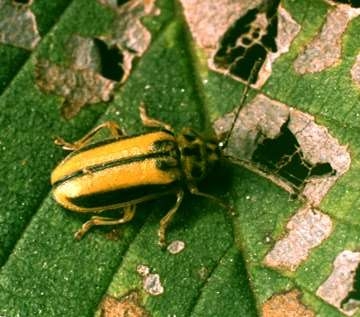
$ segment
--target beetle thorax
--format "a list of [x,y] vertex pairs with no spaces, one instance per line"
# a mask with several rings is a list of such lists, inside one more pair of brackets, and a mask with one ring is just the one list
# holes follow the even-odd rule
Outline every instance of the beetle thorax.
[[184,128],[177,138],[178,145],[180,150],[180,157],[182,169],[188,183],[196,183],[203,179],[206,176],[213,166],[220,158],[220,150],[216,140],[206,140],[190,128]]

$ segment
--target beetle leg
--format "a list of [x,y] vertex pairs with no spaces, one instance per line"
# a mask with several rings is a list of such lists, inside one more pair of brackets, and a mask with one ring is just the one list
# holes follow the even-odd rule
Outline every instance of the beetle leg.
[[91,219],[84,223],[80,229],[74,235],[76,239],[80,240],[87,231],[94,226],[109,225],[115,225],[125,223],[130,221],[134,217],[136,208],[136,205],[130,205],[125,207],[124,208],[124,213],[122,217],[120,219],[116,219],[107,217],[93,216]]
[[63,139],[59,137],[56,137],[54,141],[55,144],[60,146],[65,150],[70,150],[72,151],[77,150],[84,146],[96,133],[105,128],[109,130],[111,134],[114,138],[118,138],[124,135],[124,133],[118,125],[118,124],[112,121],[108,121],[99,125],[86,134],[86,135],[77,141],[73,143],[67,142]]
[[144,126],[154,128],[161,128],[171,132],[173,132],[173,128],[168,124],[158,120],[150,117],[147,115],[146,108],[144,104],[145,103],[141,103],[139,109],[140,113],[140,117]]
[[160,221],[160,225],[158,233],[159,237],[159,243],[161,247],[165,247],[166,245],[166,239],[165,234],[166,236],[166,230],[173,218],[183,199],[184,193],[183,189],[177,192],[177,196],[176,203]]
[[234,214],[234,208],[231,206],[223,202],[222,200],[215,196],[202,192],[199,191],[197,187],[193,186],[190,186],[189,189],[190,193],[194,195],[200,196],[214,201],[219,205],[224,208],[230,211],[231,214]]

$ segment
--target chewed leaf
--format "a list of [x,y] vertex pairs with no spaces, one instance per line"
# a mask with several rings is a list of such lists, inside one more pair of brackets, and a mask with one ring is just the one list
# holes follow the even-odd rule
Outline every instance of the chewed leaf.
[[116,82],[124,83],[129,76],[133,65],[133,60],[142,56],[149,46],[151,39],[151,34],[142,23],[140,19],[150,15],[159,14],[159,10],[155,7],[154,1],[145,2],[141,1],[131,1],[119,6],[106,1],[99,1],[104,5],[109,6],[116,12],[116,17],[112,25],[106,33],[94,38],[89,38],[73,35],[66,45],[67,62],[63,65],[57,65],[47,61],[38,61],[36,74],[37,84],[43,91],[64,97],[64,103],[62,109],[63,116],[68,119],[74,117],[85,105],[90,104],[110,101]]
[[37,80],[37,85],[45,92],[52,93],[64,97],[64,104],[62,110],[62,112],[65,118],[71,118],[86,104],[98,103],[102,101],[109,101],[116,82],[107,79],[89,68],[80,69],[74,68],[77,67],[67,68],[51,64],[47,61],[39,61],[37,64],[37,70],[36,74]]
[[353,288],[355,280],[355,274],[360,263],[360,252],[352,252],[348,250],[345,250],[338,255],[335,260],[333,266],[333,271],[325,282],[317,289],[317,295],[327,302],[336,307],[347,315],[350,316],[354,315],[358,310],[360,304],[358,298],[353,298],[357,290]]
[[[230,141],[227,153],[241,162],[242,161],[250,167],[253,163],[253,169],[268,173],[270,178],[291,192],[301,196],[313,205],[318,205],[331,187],[335,184],[336,180],[348,170],[350,165],[350,156],[345,146],[341,146],[337,140],[328,133],[327,129],[316,124],[314,118],[277,101],[271,99],[259,93],[249,104],[245,105],[241,111]],[[235,115],[231,113],[217,120],[214,126],[219,134],[225,134]]]
[[198,46],[206,53],[208,60],[208,66],[212,69],[223,74],[229,75],[238,80],[247,81],[255,64],[260,62],[261,67],[259,77],[255,76],[251,81],[258,87],[262,86],[270,76],[272,65],[279,56],[287,52],[291,43],[299,31],[300,27],[283,7],[278,7],[279,1],[248,1],[239,2],[226,0],[206,4],[201,1],[192,1],[182,0],[185,16]]
[[309,206],[307,206],[297,211],[295,215],[291,218],[286,227],[289,232],[287,235],[275,243],[274,247],[266,256],[264,260],[264,264],[270,267],[291,271],[295,271],[302,262],[306,260],[312,249],[318,246],[331,234],[332,226],[332,222],[330,217],[318,210]]
[[[253,1],[155,0],[100,0],[16,1],[0,0],[0,39],[17,39],[18,44],[7,42],[0,49],[2,66],[12,70],[11,77],[0,76],[0,157],[0,316],[28,316],[65,317],[158,316],[196,317],[214,316],[279,317],[301,316],[335,317],[360,315],[360,287],[359,251],[360,241],[360,207],[359,68],[360,19],[356,1],[259,0]],[[79,180],[79,186],[68,187],[72,194],[80,188],[90,194],[77,200],[97,201],[101,195],[106,206],[120,197],[108,194],[122,180],[125,185],[126,214],[135,216],[128,222],[115,225],[113,219],[123,221],[124,209],[96,210],[95,219],[93,213],[65,210],[53,199],[49,179],[52,171],[66,155],[54,142],[54,138],[68,149],[78,148],[80,156],[70,156],[79,164],[60,181]],[[161,143],[161,150],[150,142],[145,134],[159,126],[174,132],[175,141]],[[174,188],[162,185],[144,196],[150,181],[171,179],[176,175],[180,180]],[[97,196],[86,190],[94,188],[94,172],[106,173],[107,182],[96,182],[105,189]],[[189,181],[184,177],[191,174],[187,159],[179,162],[179,154],[192,158],[192,177],[209,171],[203,181]],[[111,129],[83,141],[83,137],[99,125]],[[120,137],[122,160],[114,159],[120,150],[108,139],[109,135]],[[165,248],[159,246],[159,227],[167,224]],[[171,222],[168,212],[176,210],[180,187],[184,189],[184,197]],[[123,168],[130,173],[115,177],[110,166]],[[74,232],[84,232],[93,225],[81,241],[74,240]],[[198,165],[200,157],[219,164]],[[161,131],[151,136],[169,135]]]

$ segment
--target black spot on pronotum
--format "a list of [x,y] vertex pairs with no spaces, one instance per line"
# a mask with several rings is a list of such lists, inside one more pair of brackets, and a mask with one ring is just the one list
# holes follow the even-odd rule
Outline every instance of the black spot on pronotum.
[[122,66],[124,57],[121,51],[116,47],[108,47],[106,43],[96,37],[94,40],[95,45],[97,48],[100,56],[101,64],[101,68],[100,72],[102,76],[111,80],[117,81],[121,81],[124,74],[124,71]]
[[201,153],[199,144],[194,144],[193,146],[189,147],[184,147],[182,150],[182,154],[185,156],[190,156],[201,157]]
[[281,133],[276,139],[266,139],[260,144],[259,144],[252,157],[253,161],[265,167],[265,169],[285,179],[297,187],[301,186],[309,177],[313,176],[334,175],[336,172],[329,163],[320,163],[313,165],[305,160],[299,144],[296,138],[288,128],[288,120],[281,128]]

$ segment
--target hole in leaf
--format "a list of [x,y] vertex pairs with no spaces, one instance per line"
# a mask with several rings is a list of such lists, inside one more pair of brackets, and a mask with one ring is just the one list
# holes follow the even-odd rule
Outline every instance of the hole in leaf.
[[108,79],[116,81],[121,81],[122,77],[123,77],[124,73],[122,66],[123,60],[123,55],[119,49],[115,47],[108,47],[106,43],[99,39],[95,38],[94,41],[95,45],[98,49],[101,61],[101,75]]
[[352,285],[352,289],[348,294],[341,302],[341,308],[345,310],[351,310],[355,308],[360,306],[360,266],[358,265],[356,269],[353,286]]
[[280,135],[274,139],[265,139],[256,149],[252,157],[253,161],[264,166],[270,171],[286,179],[297,187],[301,186],[310,176],[319,176],[331,174],[335,174],[335,171],[329,163],[320,163],[313,165],[305,160],[300,146],[295,137],[288,127],[289,120],[282,125]]
[[[239,18],[224,34],[220,42],[219,48],[214,57],[214,62],[216,66],[230,71],[231,74],[244,80],[247,81],[256,63],[258,63],[256,73],[258,72],[266,58],[267,52],[271,51],[276,53],[277,49],[275,39],[277,35],[277,26],[278,22],[277,13],[277,8],[279,4],[279,0],[269,1],[268,6],[261,10],[256,8],[248,11],[245,15]],[[257,73],[256,76],[252,76],[251,83],[257,82]]]
[[333,0],[334,2],[339,3],[347,4],[351,6],[351,7],[358,8],[360,7],[360,3],[359,0]]

